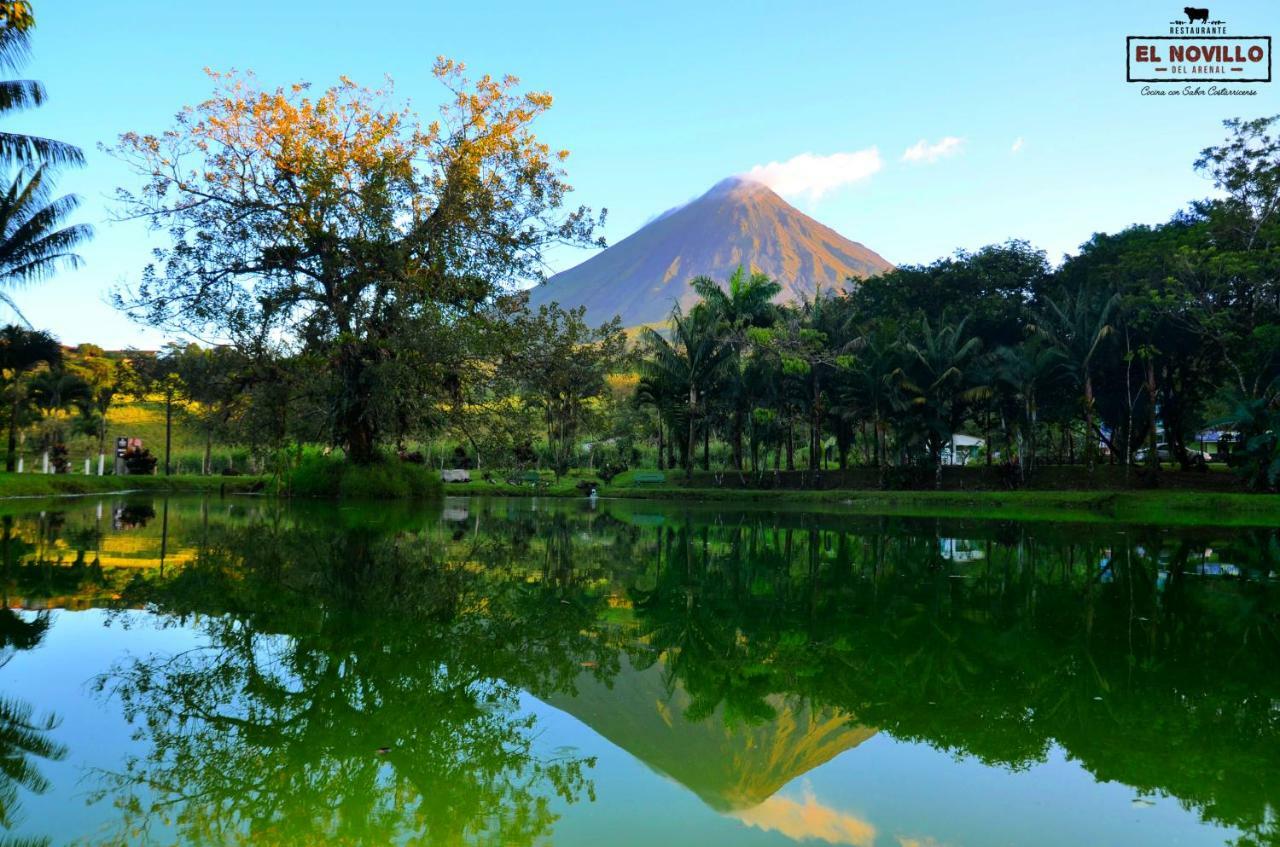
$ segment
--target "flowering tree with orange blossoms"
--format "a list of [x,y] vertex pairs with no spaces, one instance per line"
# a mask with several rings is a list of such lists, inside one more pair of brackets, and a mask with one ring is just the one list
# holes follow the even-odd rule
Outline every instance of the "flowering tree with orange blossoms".
[[550,94],[518,91],[515,77],[467,79],[463,65],[441,58],[433,70],[450,94],[437,119],[424,125],[408,107],[390,105],[392,91],[366,89],[345,78],[316,97],[305,84],[265,91],[251,74],[209,72],[217,85],[213,98],[179,113],[174,126],[160,135],[125,134],[111,150],[145,181],[140,189],[118,191],[121,219],[140,219],[171,237],[136,283],[115,293],[118,305],[136,319],[158,328],[234,344],[247,351],[306,354],[319,360],[328,381],[331,438],[356,462],[370,462],[393,422],[405,415],[404,399],[430,396],[440,360],[431,347],[449,337],[448,328],[496,306],[518,281],[541,279],[543,249],[555,242],[594,246],[599,219],[586,208],[566,209],[565,153],[538,141],[531,126],[551,105]]

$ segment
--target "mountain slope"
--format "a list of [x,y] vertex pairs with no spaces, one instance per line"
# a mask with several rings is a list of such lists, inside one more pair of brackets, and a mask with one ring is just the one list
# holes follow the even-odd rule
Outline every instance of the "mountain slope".
[[778,302],[811,299],[816,291],[843,288],[848,277],[865,278],[892,268],[884,258],[797,210],[764,185],[738,177],[722,181],[693,202],[666,213],[618,243],[573,268],[556,275],[529,293],[532,306],[555,301],[566,307],[586,306],[588,323],[598,324],[620,314],[626,326],[663,321],[676,301],[687,307],[694,299],[689,283],[695,276],[708,275],[723,284],[738,265],[763,272],[784,286]]
[[697,794],[707,804],[721,813],[757,808],[788,783],[874,735],[877,729],[859,724],[854,717],[829,710],[816,710],[799,698],[769,697],[769,703],[777,712],[775,719],[752,726],[727,721],[722,705],[703,721],[690,721],[685,716],[692,700],[680,684],[668,685],[663,661],[641,670],[623,656],[618,673],[606,683],[586,672],[577,679],[573,694],[555,693],[545,702],[573,716],[606,739]]

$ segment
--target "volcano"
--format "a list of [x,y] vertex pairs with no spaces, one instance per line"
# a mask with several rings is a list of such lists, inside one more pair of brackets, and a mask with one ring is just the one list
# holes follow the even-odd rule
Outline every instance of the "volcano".
[[669,682],[665,660],[641,669],[622,656],[618,672],[605,683],[587,671],[577,678],[571,692],[557,692],[544,701],[572,716],[655,771],[679,782],[719,813],[735,813],[757,808],[793,780],[874,736],[878,729],[861,724],[854,716],[826,708],[815,708],[802,698],[771,694],[766,703],[775,715],[771,720],[751,724],[729,720],[721,703],[711,714],[697,721],[686,718],[693,701],[680,682]]
[[723,180],[692,202],[664,213],[618,243],[529,291],[531,306],[555,302],[566,308],[585,306],[587,322],[598,325],[619,315],[626,327],[665,321],[675,303],[687,308],[696,299],[689,282],[703,274],[724,285],[737,266],[764,273],[783,286],[777,302],[795,302],[813,298],[816,292],[842,290],[853,280],[864,279],[893,268],[888,261],[860,243],[852,241],[796,209],[763,184],[740,176]]

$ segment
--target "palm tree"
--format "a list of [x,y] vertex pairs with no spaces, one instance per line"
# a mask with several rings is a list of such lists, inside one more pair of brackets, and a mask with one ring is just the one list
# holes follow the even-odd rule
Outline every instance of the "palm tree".
[[3,378],[5,390],[9,393],[8,441],[6,459],[6,471],[13,472],[16,466],[17,427],[21,418],[26,397],[24,376],[41,365],[55,367],[62,362],[62,348],[56,339],[48,333],[11,325],[0,329],[0,374]]
[[916,337],[904,340],[905,365],[897,370],[897,375],[909,407],[919,418],[935,473],[935,488],[941,488],[941,446],[951,438],[962,419],[966,404],[989,394],[989,386],[972,384],[969,368],[981,349],[981,339],[965,334],[967,319],[953,325],[943,324],[936,331],[925,318]]
[[53,451],[56,473],[67,473],[64,414],[73,409],[83,410],[92,400],[92,388],[83,377],[60,368],[49,368],[36,373],[30,380],[29,393],[32,403],[45,420],[44,433],[44,449]]
[[[83,165],[83,154],[80,149],[67,143],[41,137],[0,131],[0,161],[30,167],[42,165]],[[30,37],[34,24],[30,4],[26,2],[0,3],[0,68],[15,71],[24,64],[30,53]],[[48,98],[45,89],[39,82],[31,80],[2,80],[0,84],[0,116],[39,106]]]
[[[92,236],[92,228],[83,224],[63,226],[66,219],[79,206],[79,199],[71,194],[51,201],[46,166],[41,166],[29,175],[20,172],[7,189],[0,193],[0,288],[20,287],[46,278],[62,266],[79,267],[81,259],[73,250]],[[0,291],[0,299],[21,316],[12,300],[5,292]]]
[[693,279],[690,284],[707,308],[711,310],[724,325],[731,342],[740,348],[746,342],[745,333],[748,328],[769,326],[775,319],[777,310],[772,301],[782,290],[782,286],[762,273],[755,272],[747,275],[740,265],[730,277],[727,287],[723,288],[709,276],[700,276]]
[[855,353],[845,373],[845,391],[842,398],[845,405],[865,416],[870,416],[873,429],[874,451],[881,487],[885,484],[888,459],[887,426],[897,399],[897,388],[894,378],[898,371],[898,350],[873,333],[867,333],[856,340],[854,347]]
[[665,372],[654,370],[644,375],[639,379],[634,397],[635,404],[641,407],[648,406],[653,408],[656,414],[658,426],[657,463],[660,470],[667,466],[664,460],[664,448],[670,453],[670,442],[674,441],[675,428],[679,423],[683,397],[686,393],[683,386],[673,382]]
[[693,309],[709,311],[717,323],[724,340],[732,349],[732,361],[726,363],[725,372],[727,377],[721,406],[728,408],[731,422],[732,458],[734,468],[741,471],[743,467],[742,441],[745,421],[750,409],[750,396],[744,385],[744,356],[750,329],[768,327],[776,321],[778,310],[772,300],[783,288],[763,273],[746,274],[740,265],[730,277],[727,287],[723,288],[709,276],[699,276],[692,280],[691,286],[702,300]]
[[1280,491],[1280,396],[1274,392],[1280,389],[1280,378],[1272,383],[1275,388],[1266,390],[1263,397],[1238,396],[1230,412],[1211,425],[1230,427],[1240,434],[1241,442],[1238,450],[1233,450],[1235,471],[1246,480],[1251,489],[1265,491]]
[[1018,400],[1020,423],[1020,441],[1025,434],[1025,445],[1020,445],[1019,454],[1021,459],[1019,471],[1023,478],[1034,466],[1036,458],[1036,444],[1038,424],[1039,397],[1066,369],[1065,355],[1060,349],[1046,342],[1041,336],[1034,335],[1025,342],[1014,347],[1002,347],[995,354],[996,375]]
[[699,403],[705,403],[706,396],[732,354],[732,348],[725,343],[714,316],[707,310],[694,309],[686,316],[677,304],[670,318],[670,341],[654,330],[646,328],[642,337],[649,353],[642,364],[643,376],[685,386],[688,392],[687,453],[685,457],[686,479],[691,478]]
[[1119,294],[1113,294],[1103,301],[1092,289],[1082,286],[1061,305],[1049,298],[1045,300],[1045,322],[1042,328],[1061,350],[1070,369],[1083,392],[1083,415],[1085,427],[1085,449],[1089,470],[1094,467],[1097,439],[1094,422],[1095,408],[1092,374],[1092,363],[1099,346],[1115,330],[1109,321],[1120,300]]

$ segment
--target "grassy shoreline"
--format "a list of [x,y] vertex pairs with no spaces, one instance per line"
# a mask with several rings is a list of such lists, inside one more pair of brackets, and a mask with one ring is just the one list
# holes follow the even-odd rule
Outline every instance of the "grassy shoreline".
[[[935,491],[831,490],[768,490],[692,487],[676,484],[638,485],[625,480],[598,487],[600,498],[681,501],[832,509],[849,513],[930,517],[959,517],[1099,523],[1143,523],[1230,526],[1274,526],[1280,524],[1280,495],[1193,492],[1170,490],[1113,491],[1109,490]],[[499,482],[448,483],[444,487],[445,496],[512,496],[585,497],[577,487],[580,479],[569,477],[543,487],[517,486]]]
[[[671,482],[655,485],[639,485],[624,477],[598,489],[600,497],[612,499],[683,501],[690,504],[732,504],[845,512],[852,514],[982,518],[1012,520],[1231,526],[1280,526],[1280,495],[1267,495],[1153,490],[1131,491],[899,491],[833,489],[829,490],[766,490],[690,487]],[[204,493],[247,493],[259,488],[264,478],[252,476],[102,476],[0,473],[0,500],[133,492]],[[586,499],[578,477],[570,476],[541,487],[482,481],[444,484],[445,496],[536,496]]]
[[148,476],[101,476],[69,474],[0,473],[0,500],[5,499],[120,493],[139,491],[182,493],[244,493],[258,488],[264,479],[256,476],[202,476],[198,475]]

